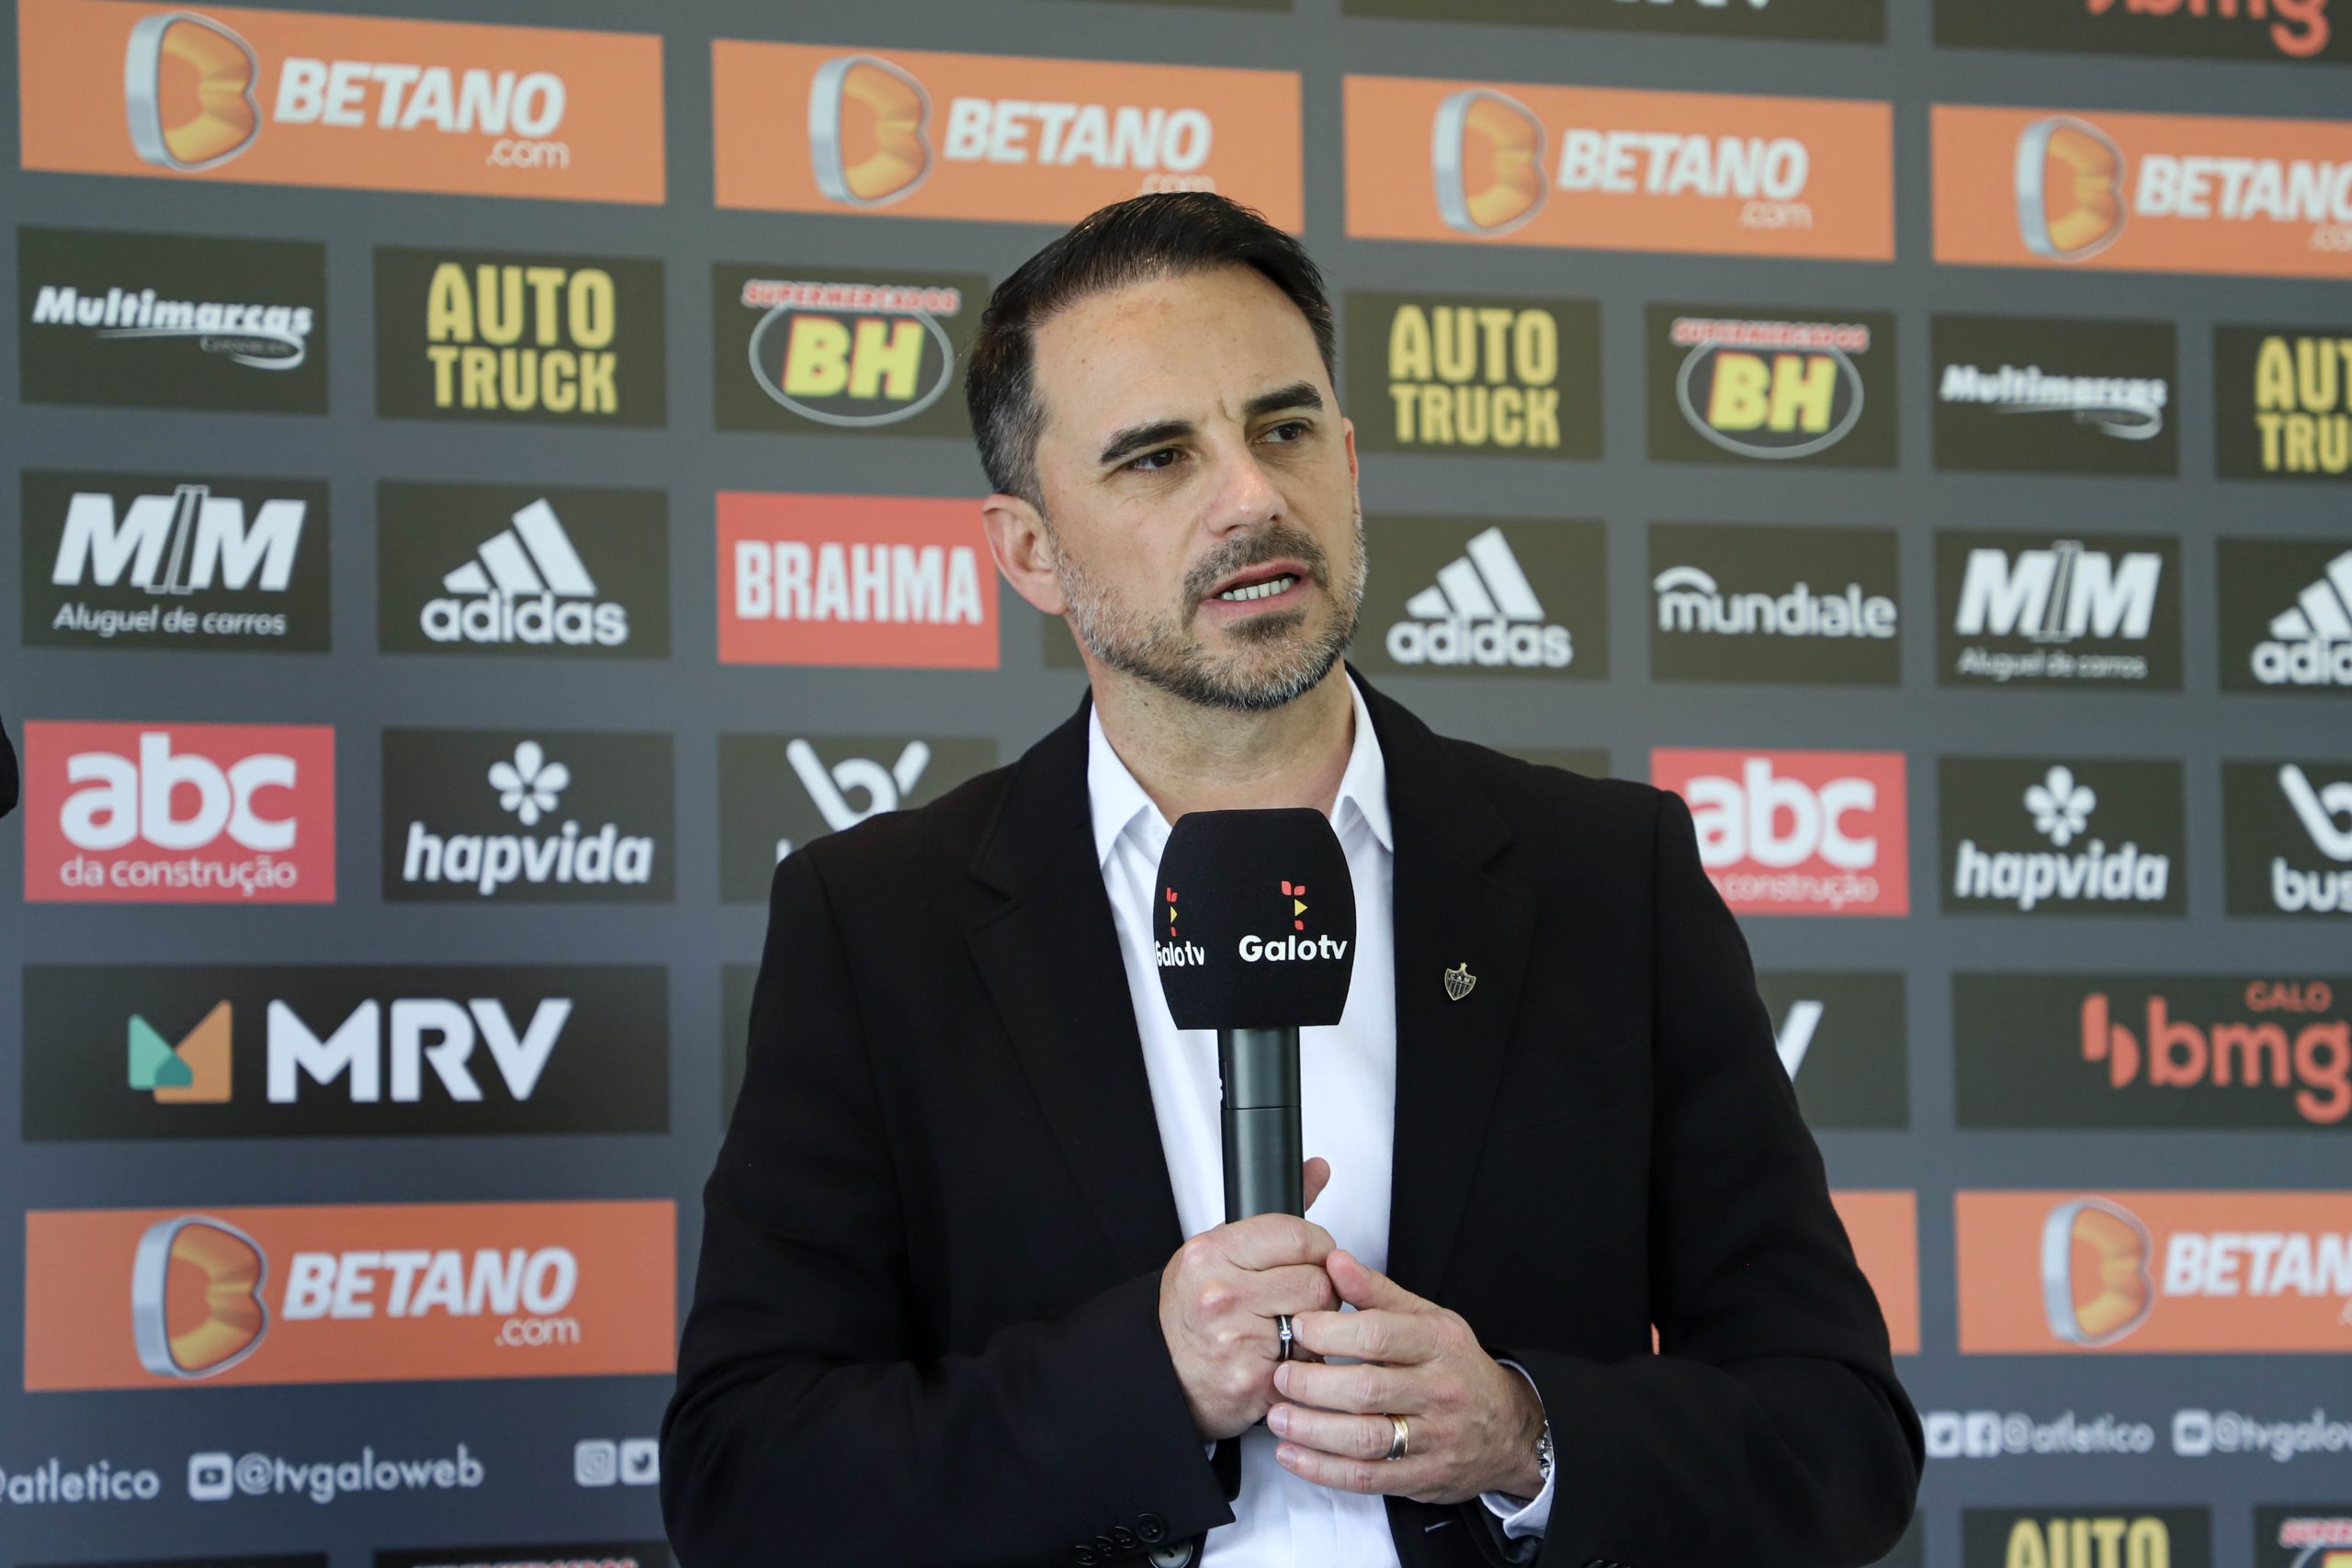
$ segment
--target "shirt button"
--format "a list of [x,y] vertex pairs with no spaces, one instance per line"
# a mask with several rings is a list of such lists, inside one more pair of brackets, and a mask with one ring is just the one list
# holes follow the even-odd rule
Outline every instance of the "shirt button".
[[1164,1518],[1153,1513],[1147,1512],[1137,1516],[1135,1527],[1136,1534],[1146,1544],[1155,1544],[1165,1539],[1167,1528]]

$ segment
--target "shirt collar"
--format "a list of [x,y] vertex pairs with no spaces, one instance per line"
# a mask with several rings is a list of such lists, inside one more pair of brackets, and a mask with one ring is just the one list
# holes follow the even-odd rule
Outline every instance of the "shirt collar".
[[[1132,830],[1139,834],[1141,847],[1155,858],[1164,846],[1170,826],[1109,742],[1096,708],[1090,706],[1088,785],[1092,828],[1099,866],[1106,866],[1120,838]],[[1385,761],[1366,704],[1351,677],[1347,679],[1353,716],[1353,741],[1331,813],[1335,830],[1344,836],[1354,819],[1361,819],[1385,851],[1395,852],[1386,791]]]

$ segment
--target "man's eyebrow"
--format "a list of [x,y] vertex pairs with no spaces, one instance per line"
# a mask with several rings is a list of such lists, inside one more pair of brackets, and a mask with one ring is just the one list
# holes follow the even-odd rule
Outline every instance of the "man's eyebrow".
[[1101,452],[1098,462],[1106,466],[1120,462],[1146,447],[1193,434],[1195,427],[1191,421],[1170,419],[1126,427],[1114,433]]
[[1302,380],[1260,395],[1250,400],[1244,409],[1245,418],[1255,418],[1283,410],[1300,409],[1321,411],[1324,404],[1319,393],[1312,384]]

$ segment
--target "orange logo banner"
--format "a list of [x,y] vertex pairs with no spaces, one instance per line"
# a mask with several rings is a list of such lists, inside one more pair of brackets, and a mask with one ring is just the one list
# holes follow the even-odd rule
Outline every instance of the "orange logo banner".
[[1064,224],[1137,193],[1216,190],[1258,209],[1272,222],[1294,232],[1303,226],[1299,76],[1295,73],[897,51],[886,54],[782,43],[718,40],[713,45],[716,199],[720,208],[820,212],[876,211],[900,216]]
[[667,1201],[29,1212],[26,1218],[25,1389],[31,1392],[217,1384],[265,1384],[668,1373],[674,1364],[675,1206]]
[[2120,1191],[2098,1194],[2062,1191],[1960,1192],[1956,1197],[1960,1349],[1974,1354],[2114,1350],[2120,1352],[2342,1352],[2352,1348],[2352,1191]]
[[27,169],[319,186],[660,204],[664,198],[662,40],[656,36],[218,7],[193,10],[114,0],[20,0],[18,7],[22,163]]
[[1920,1350],[1920,1297],[1915,1193],[1909,1190],[1838,1190],[1831,1195],[1863,1272],[1876,1294],[1895,1354],[1916,1354]]
[[2352,122],[1937,106],[1932,107],[1934,254],[1938,262],[2022,266],[2079,265],[2136,271],[2352,278]]
[[1474,83],[1351,75],[1345,81],[1346,225],[1351,236],[1694,253],[1887,260],[1894,254],[1891,106],[1884,102]]

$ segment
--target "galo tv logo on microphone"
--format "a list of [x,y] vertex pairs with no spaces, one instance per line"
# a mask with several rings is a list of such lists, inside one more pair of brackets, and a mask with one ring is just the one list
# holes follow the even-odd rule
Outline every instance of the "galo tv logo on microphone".
[[1345,856],[1328,821],[1316,810],[1286,809],[1191,813],[1177,820],[1160,861],[1154,938],[1155,957],[1173,1020],[1182,1028],[1277,1028],[1337,1023],[1343,1010],[1353,964],[1355,904]]

